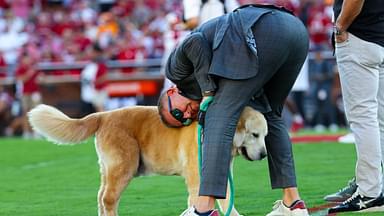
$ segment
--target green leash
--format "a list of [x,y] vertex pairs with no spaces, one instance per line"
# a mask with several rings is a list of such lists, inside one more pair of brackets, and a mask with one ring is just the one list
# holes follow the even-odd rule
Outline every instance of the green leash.
[[[228,208],[225,214],[225,216],[229,216],[233,208],[234,202],[233,203],[234,197],[234,187],[233,182],[232,171],[230,170],[228,177],[230,189],[230,195]],[[202,147],[201,138],[201,137],[203,129],[202,125],[199,122],[197,131],[198,135],[198,158],[199,172],[200,178],[201,180],[202,158],[202,150],[201,145]],[[201,105],[200,103],[200,111],[206,112],[210,103],[213,101],[213,96],[209,96]],[[222,214],[224,213],[222,212],[221,212]]]

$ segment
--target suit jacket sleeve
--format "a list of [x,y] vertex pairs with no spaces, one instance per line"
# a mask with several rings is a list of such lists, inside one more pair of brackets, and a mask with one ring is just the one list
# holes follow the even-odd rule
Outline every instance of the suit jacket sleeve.
[[[188,36],[174,51],[171,55],[168,61],[168,66],[166,72],[166,76],[177,85],[180,90],[188,97],[192,99],[196,99],[196,97],[190,94],[200,94],[201,99],[201,93],[205,91],[213,91],[217,88],[212,78],[208,73],[212,56],[212,52],[207,41],[201,33],[195,32]],[[198,93],[191,91],[196,91],[196,87],[193,87],[194,83],[190,81],[197,81],[197,83],[200,88]]]
[[194,73],[202,91],[202,92],[209,91],[214,91],[216,88],[214,81],[210,75],[208,74],[211,63],[212,55],[212,50],[209,45],[209,44],[201,33],[195,31],[190,39],[185,43],[184,50],[188,59],[190,59],[193,65],[194,69]]

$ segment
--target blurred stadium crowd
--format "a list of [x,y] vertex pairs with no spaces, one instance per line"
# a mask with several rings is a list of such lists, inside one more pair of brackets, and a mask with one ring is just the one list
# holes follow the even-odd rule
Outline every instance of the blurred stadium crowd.
[[[184,30],[180,28],[182,21],[183,9],[181,0],[25,0],[0,0],[0,130],[0,134],[9,136],[23,133],[23,113],[29,109],[21,106],[25,103],[16,103],[26,91],[38,91],[37,78],[39,74],[37,63],[55,63],[59,62],[69,65],[93,60],[95,44],[102,50],[103,58],[116,61],[131,60],[161,59],[164,55],[166,45],[171,40],[176,40]],[[304,127],[312,127],[320,131],[327,129],[335,130],[345,125],[337,73],[330,43],[330,37],[332,30],[332,0],[238,0],[240,5],[251,3],[270,3],[283,6],[293,11],[307,26],[311,41],[310,52],[306,66],[303,68],[302,75],[287,102],[287,122],[294,131]],[[2,80],[13,80],[16,87],[20,79],[24,84],[24,91],[17,88],[7,88]],[[68,73],[78,74],[82,71],[69,69],[49,72],[58,75]],[[127,74],[137,72],[133,67],[122,68],[119,72]]]

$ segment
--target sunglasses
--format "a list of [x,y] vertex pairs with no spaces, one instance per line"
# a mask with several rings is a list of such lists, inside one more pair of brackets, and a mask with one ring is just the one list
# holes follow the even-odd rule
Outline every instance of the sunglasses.
[[173,117],[184,125],[190,125],[192,122],[192,120],[187,118],[184,118],[184,112],[183,112],[179,109],[178,108],[172,109],[171,99],[169,95],[168,98],[168,110],[169,112]]

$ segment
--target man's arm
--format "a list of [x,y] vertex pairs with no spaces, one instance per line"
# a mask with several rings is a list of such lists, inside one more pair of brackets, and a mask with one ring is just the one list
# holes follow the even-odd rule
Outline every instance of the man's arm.
[[184,48],[184,52],[189,60],[192,62],[194,70],[194,74],[198,82],[201,89],[202,96],[213,96],[216,86],[211,76],[208,74],[211,63],[212,57],[212,50],[209,45],[209,44],[204,37],[200,32],[196,32],[191,35],[190,40],[185,44]]
[[340,33],[344,32],[347,30],[354,20],[360,13],[364,4],[364,0],[344,0],[343,2],[342,9],[339,16],[337,18],[335,23],[336,27]]
[[192,82],[196,82],[200,89],[199,92],[201,95],[212,94],[216,88],[216,86],[213,80],[208,74],[212,56],[212,52],[207,41],[205,40],[203,35],[199,32],[195,32],[188,36],[174,51],[170,56],[168,60],[167,65],[165,72],[167,77],[177,85],[179,89],[185,90],[185,87],[192,85]]
[[165,73],[166,77],[176,84],[178,88],[183,96],[195,100],[201,100],[202,96],[201,89],[194,73],[194,66],[192,62],[185,53],[190,51],[186,47],[191,41],[191,35],[190,35],[182,41],[172,52],[168,58],[165,68]]

